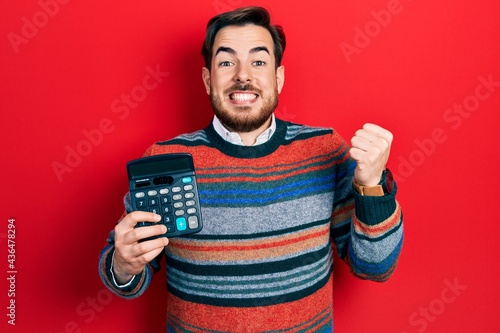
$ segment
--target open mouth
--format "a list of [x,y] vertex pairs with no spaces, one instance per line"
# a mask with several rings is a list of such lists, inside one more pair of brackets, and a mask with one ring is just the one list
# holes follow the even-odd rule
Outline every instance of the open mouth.
[[243,102],[241,103],[247,102],[251,102],[257,99],[258,97],[258,95],[254,93],[242,92],[234,92],[229,95],[230,100],[236,102]]

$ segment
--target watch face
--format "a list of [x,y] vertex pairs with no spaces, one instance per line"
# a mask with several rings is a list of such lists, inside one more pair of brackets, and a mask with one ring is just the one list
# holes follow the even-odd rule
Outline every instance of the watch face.
[[385,176],[384,174],[385,181],[383,185],[385,187],[386,193],[391,193],[393,189],[394,185],[394,179],[392,173],[389,169],[386,169],[384,172]]

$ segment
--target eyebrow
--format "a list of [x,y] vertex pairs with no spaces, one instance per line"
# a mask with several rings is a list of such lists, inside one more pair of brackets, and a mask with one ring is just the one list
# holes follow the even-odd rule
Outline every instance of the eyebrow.
[[[217,50],[215,55],[216,55],[220,52],[225,52],[229,53],[233,55],[236,55],[236,51],[233,49],[229,47],[220,46]],[[249,53],[256,53],[262,51],[264,51],[270,54],[268,48],[265,46],[257,46],[259,47],[255,47],[250,50]]]

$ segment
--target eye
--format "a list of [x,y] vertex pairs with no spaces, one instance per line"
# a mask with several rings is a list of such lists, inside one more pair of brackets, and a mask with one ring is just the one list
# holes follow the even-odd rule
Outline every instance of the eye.
[[222,67],[227,67],[232,66],[232,63],[229,61],[223,61],[219,63],[219,66]]
[[258,60],[256,62],[255,60],[253,64],[256,66],[264,66],[266,63],[264,61]]

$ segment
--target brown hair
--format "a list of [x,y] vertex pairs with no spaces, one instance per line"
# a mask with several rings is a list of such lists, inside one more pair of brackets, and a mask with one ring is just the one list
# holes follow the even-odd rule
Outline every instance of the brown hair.
[[285,49],[286,43],[285,35],[282,27],[278,25],[271,25],[271,20],[269,12],[265,8],[252,6],[237,9],[233,11],[223,13],[216,16],[209,20],[207,26],[205,39],[202,48],[202,53],[205,63],[205,67],[211,70],[212,50],[216,35],[222,28],[229,26],[241,26],[251,24],[266,28],[270,33],[272,37],[274,45],[274,53],[276,65],[276,68],[280,66]]

